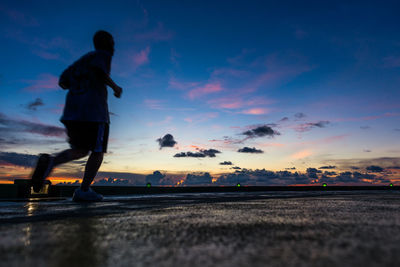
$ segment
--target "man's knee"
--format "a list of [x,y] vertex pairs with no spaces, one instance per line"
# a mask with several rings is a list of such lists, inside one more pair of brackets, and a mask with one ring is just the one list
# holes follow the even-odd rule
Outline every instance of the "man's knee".
[[72,152],[74,158],[80,158],[84,157],[88,155],[89,151],[84,149],[74,149],[70,152]]

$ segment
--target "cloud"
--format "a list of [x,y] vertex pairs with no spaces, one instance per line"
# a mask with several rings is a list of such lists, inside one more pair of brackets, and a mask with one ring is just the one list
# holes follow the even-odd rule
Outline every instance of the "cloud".
[[301,29],[296,29],[294,33],[295,37],[300,40],[305,38],[308,34],[308,33]]
[[0,127],[0,133],[13,132],[21,132],[37,134],[45,136],[50,136],[61,137],[65,136],[65,132],[64,128],[38,123],[22,120],[17,120],[9,118],[2,113],[0,113],[0,124],[6,127]]
[[360,126],[360,129],[367,130],[371,128],[370,126]]
[[20,138],[16,137],[17,133],[13,132],[8,132],[0,130],[0,132],[3,136],[4,137],[0,137],[0,149],[14,149],[17,147],[28,147],[26,146],[32,147],[33,145],[40,146],[45,146],[59,144],[65,144],[65,140],[57,138],[57,139],[50,138],[42,139],[24,138]]
[[261,150],[257,149],[254,147],[252,148],[248,147],[244,147],[240,149],[236,152],[245,153],[265,153]]
[[165,29],[164,25],[162,23],[158,23],[156,27],[154,29],[146,31],[141,33],[136,33],[133,38],[137,41],[146,42],[152,42],[167,41],[172,39],[174,35],[172,31]]
[[[145,179],[146,175],[137,173],[125,172],[113,172],[99,171],[96,177],[99,179],[104,178],[108,178],[119,179],[128,180],[130,185],[145,185]],[[68,175],[71,173],[67,173]]]
[[169,81],[169,88],[172,88],[182,90],[187,90],[195,87],[199,85],[199,83],[197,82],[185,82],[178,80],[174,77],[171,77]]
[[[210,99],[207,103],[213,108],[224,109],[237,109],[246,107],[250,108],[244,111],[249,111],[246,113],[251,113],[254,108],[253,113],[256,112],[257,114],[257,108],[258,110],[259,106],[264,106],[269,104],[273,102],[272,101],[261,97],[246,99],[241,95],[232,96],[231,95],[223,97]],[[265,109],[261,108],[258,112],[268,112],[268,110],[264,108]]]
[[238,183],[245,185],[279,185],[302,184],[309,184],[313,179],[304,174],[296,173],[298,172],[293,173],[286,171],[278,171],[276,172],[263,169],[262,170],[256,169],[257,170],[245,169],[241,169],[243,170],[238,170],[233,173],[221,175],[217,180],[215,184],[220,185],[235,185]]
[[146,183],[151,183],[151,185],[160,185],[162,184],[162,180],[167,176],[165,174],[161,174],[161,172],[159,171],[154,171],[153,174],[147,175],[146,178]]
[[35,18],[27,14],[21,12],[17,10],[4,7],[5,6],[0,6],[0,13],[4,14],[13,22],[26,27],[34,27],[39,26],[38,20]]
[[207,113],[203,113],[199,114],[192,115],[194,116],[184,118],[184,122],[185,121],[189,123],[199,123],[207,121],[211,119],[213,119],[219,116],[219,113],[215,112],[211,112]]
[[364,149],[363,151],[367,153],[372,152],[372,151],[368,149]]
[[302,119],[308,116],[305,116],[307,115],[301,112],[297,113],[293,116],[297,119]]
[[206,157],[206,155],[202,153],[198,152],[181,152],[176,154],[173,156],[179,158],[183,157],[187,157],[202,158]]
[[199,152],[181,152],[174,155],[174,157],[190,157],[199,158],[212,157],[216,157],[215,153],[216,154],[221,153],[221,152],[215,149],[200,149]]
[[223,161],[225,162],[221,162],[218,164],[223,165],[232,165],[234,164],[230,161]]
[[251,108],[253,109],[248,109],[241,112],[242,114],[253,115],[261,115],[266,114],[270,112],[268,109],[264,108]]
[[51,74],[43,73],[45,74],[40,74],[36,80],[23,80],[23,82],[30,84],[29,86],[24,88],[24,90],[29,92],[36,93],[51,91],[55,91],[60,89],[58,86],[58,77],[55,76]]
[[336,166],[329,165],[327,166],[322,166],[317,169],[336,169]]
[[215,149],[209,149],[205,150],[201,150],[199,151],[209,157],[213,157],[217,156],[214,154],[220,153],[221,153],[221,152]]
[[372,172],[383,172],[384,170],[385,169],[379,166],[372,165],[367,167],[366,166],[366,170]]
[[195,88],[189,91],[187,95],[192,100],[203,96],[206,95],[222,91],[223,89],[220,83],[221,82],[212,82],[200,87]]
[[300,159],[305,158],[311,155],[312,155],[312,151],[307,149],[303,150],[302,150],[295,153],[289,156],[292,158],[295,159]]
[[27,104],[27,109],[34,111],[38,110],[37,109],[37,107],[41,106],[45,105],[44,104],[41,98],[36,98],[36,100]]
[[136,69],[141,66],[146,64],[149,63],[149,58],[150,48],[148,45],[146,48],[142,50],[138,53],[133,56],[133,58],[134,68]]
[[338,174],[337,173],[336,177],[334,173],[332,177],[327,177],[324,172],[321,176],[319,180],[321,183],[324,182],[334,184],[350,183],[353,184],[378,184],[387,183],[391,180],[386,179],[384,176],[378,176],[370,174],[363,174],[359,172],[353,172],[345,171],[347,172],[342,172]]
[[108,177],[110,178],[106,178],[99,180],[95,181],[93,184],[93,185],[98,186],[127,186],[131,185],[129,180],[127,179],[120,179],[114,178]]
[[164,147],[174,147],[177,143],[174,139],[174,137],[170,134],[166,134],[165,136],[156,140],[159,144],[161,150]]
[[41,58],[48,60],[56,60],[60,58],[60,54],[51,52],[44,51],[38,50],[33,50],[32,52],[36,55],[40,57]]
[[309,66],[305,61],[307,60],[303,56],[290,53],[275,54],[270,55],[257,58],[257,59],[249,64],[248,62],[243,64],[250,65],[258,71],[254,76],[249,83],[245,84],[243,89],[249,92],[253,92],[261,88],[261,89],[275,87],[289,82],[298,76],[313,69],[313,66]]
[[278,121],[280,122],[284,122],[289,121],[289,118],[287,117],[283,117],[283,118]]
[[323,172],[315,168],[308,168],[307,167],[306,172],[308,176],[308,177],[316,179],[318,178],[317,175],[318,173],[322,173]]
[[309,131],[313,128],[324,128],[331,123],[328,121],[318,121],[320,122],[312,123],[306,123],[300,124],[295,127],[295,130],[299,132],[304,132]]
[[210,185],[212,182],[212,176],[207,172],[200,174],[187,174],[185,181],[184,180],[183,185]]
[[296,167],[288,167],[290,168],[285,168],[285,170],[296,170]]
[[234,166],[232,167],[231,168],[231,169],[238,170],[242,169],[240,168],[242,167]]
[[27,168],[29,168],[34,166],[37,159],[37,155],[26,154],[11,152],[0,152],[0,166],[3,165],[12,165],[19,166]]
[[148,108],[156,110],[164,109],[163,105],[163,101],[162,100],[152,99],[148,99],[144,100],[144,103]]
[[353,169],[351,170],[366,169],[372,166],[377,166],[384,169],[390,166],[400,166],[400,157],[382,157],[380,158],[374,158],[352,159],[341,159],[331,160],[331,161],[337,163],[335,164],[339,165],[339,169]]
[[400,56],[388,56],[383,59],[384,67],[393,68],[395,68],[400,67]]
[[262,125],[250,130],[243,132],[242,135],[244,135],[248,138],[264,137],[265,136],[272,137],[276,135],[280,135],[280,133],[272,129],[270,126],[266,125]]

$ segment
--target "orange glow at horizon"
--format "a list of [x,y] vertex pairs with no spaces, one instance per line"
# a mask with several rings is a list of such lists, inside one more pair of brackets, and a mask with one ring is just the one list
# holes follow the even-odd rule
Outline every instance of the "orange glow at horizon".
[[0,180],[0,184],[14,184],[14,181],[4,180]]

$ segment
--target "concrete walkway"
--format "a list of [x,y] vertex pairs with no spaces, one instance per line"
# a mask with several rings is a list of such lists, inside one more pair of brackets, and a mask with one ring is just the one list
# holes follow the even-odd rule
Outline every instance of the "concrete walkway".
[[49,199],[45,201],[0,202],[0,266],[188,266],[192,267],[201,266],[400,266],[400,193],[396,191],[357,191],[353,192],[274,192],[181,194],[120,197],[107,197],[102,203],[86,204],[77,204],[68,199]]

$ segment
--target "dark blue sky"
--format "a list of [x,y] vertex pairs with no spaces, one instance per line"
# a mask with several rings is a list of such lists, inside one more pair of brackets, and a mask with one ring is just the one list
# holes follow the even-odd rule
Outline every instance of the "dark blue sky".
[[[70,64],[92,48],[91,37],[96,30],[105,29],[114,35],[116,46],[111,75],[124,89],[123,99],[116,99],[110,96],[110,108],[113,113],[109,162],[103,166],[104,171],[115,172],[149,173],[156,170],[174,173],[200,171],[222,173],[231,171],[230,167],[220,166],[220,162],[227,160],[243,168],[281,170],[292,166],[300,171],[326,164],[337,165],[344,171],[354,164],[361,164],[363,169],[375,162],[388,167],[399,164],[400,68],[399,1],[227,1],[84,1],[2,1],[0,5],[0,45],[2,53],[0,71],[2,131],[0,151],[32,155],[41,152],[54,152],[66,147],[64,136],[31,129],[25,122],[35,123],[36,127],[63,126],[58,122],[65,98],[65,92],[57,87],[58,75]],[[173,158],[176,153],[212,149],[222,151],[216,158]],[[281,134],[243,140],[242,132],[267,125]],[[179,144],[175,147],[160,150],[155,140],[170,132]],[[262,150],[259,154],[236,152],[245,146]],[[17,168],[13,172],[28,173]],[[391,158],[387,163],[380,158]]]

